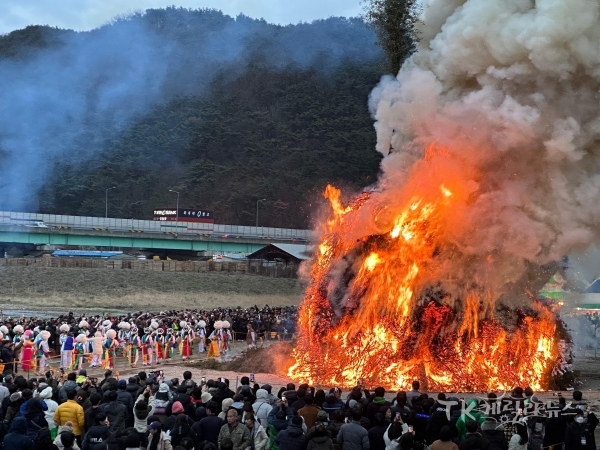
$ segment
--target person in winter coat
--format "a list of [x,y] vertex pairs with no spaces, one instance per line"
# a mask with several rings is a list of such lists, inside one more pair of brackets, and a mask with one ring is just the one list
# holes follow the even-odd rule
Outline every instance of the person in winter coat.
[[121,433],[126,427],[127,411],[124,405],[118,401],[118,395],[116,391],[111,391],[106,394],[109,402],[102,405],[101,407],[109,422],[111,431]]
[[162,431],[162,426],[160,422],[154,420],[148,427],[149,433],[148,437],[149,441],[147,449],[154,450],[173,450],[173,448],[170,439],[170,432],[166,433]]
[[527,426],[523,423],[519,422],[515,424],[515,429],[516,431],[511,438],[509,442],[509,447],[508,445],[509,450],[527,450],[528,437]]
[[22,397],[20,392],[15,392],[10,395],[4,418],[6,420],[11,421],[20,414],[20,408],[24,401]]
[[188,422],[188,417],[184,414],[179,414],[173,427],[170,434],[171,438],[171,444],[175,447],[179,445],[184,438],[190,438],[194,443],[194,447],[199,445],[199,440],[197,435]]
[[403,435],[409,431],[408,425],[404,424],[401,419],[395,419],[388,427],[384,434],[385,450],[400,450],[400,441]]
[[244,422],[250,433],[251,442],[253,443],[253,450],[265,450],[269,439],[265,430],[259,422],[257,422],[253,413],[247,413],[244,418]]
[[238,418],[238,412],[234,409],[230,409],[227,413],[227,424],[221,428],[218,439],[219,448],[223,440],[227,438],[231,440],[234,445],[233,450],[246,450],[247,447],[251,447],[251,440],[250,433],[247,427],[239,423]]
[[294,416],[291,422],[286,429],[280,431],[275,438],[275,442],[280,450],[304,450],[306,447],[305,437],[302,428],[302,418],[299,416]]
[[256,393],[256,400],[252,406],[256,420],[265,428],[268,427],[268,422],[267,418],[272,409],[272,406],[269,401],[269,396],[268,392],[264,389],[259,389]]
[[126,380],[122,379],[118,381],[117,397],[119,402],[120,402],[125,406],[127,411],[132,411],[134,404],[134,402],[130,394],[126,391],[127,385]]
[[491,450],[508,450],[508,443],[506,438],[504,425],[500,422],[493,418],[487,418],[481,425],[481,435],[490,442]]
[[33,446],[33,440],[26,436],[27,428],[27,420],[23,417],[16,417],[12,423],[8,434],[4,438],[4,450],[30,450]]
[[314,405],[314,396],[309,393],[304,398],[305,406],[298,410],[298,414],[303,418],[307,428],[309,429],[313,427],[317,420],[317,415],[321,410],[318,406]]
[[[269,422],[268,433],[270,439],[269,446],[270,450],[278,450],[278,447],[276,443],[276,435],[283,430],[287,429],[290,422],[287,420],[285,411],[281,408],[275,415],[275,417]],[[272,412],[269,416],[271,417]]]
[[83,432],[85,423],[85,418],[83,408],[75,401],[76,391],[70,388],[67,392],[67,401],[59,405],[54,414],[54,422],[59,426],[63,425],[67,422],[71,422],[73,425],[73,433],[77,436],[81,436]]
[[52,389],[49,385],[41,391],[39,395],[40,398],[43,399],[47,406],[47,408],[44,412],[46,421],[51,432],[55,437],[57,433],[57,425],[54,421],[54,414],[59,405],[51,398],[53,394]]
[[596,448],[594,433],[595,429],[599,422],[594,413],[589,412],[586,419],[584,411],[580,409],[575,415],[573,421],[567,427],[565,438],[565,450],[592,450]]
[[370,448],[367,430],[360,425],[360,421],[362,417],[362,412],[358,409],[352,409],[352,421],[343,425],[337,437],[337,441],[341,446],[343,450],[366,450]]
[[334,446],[333,441],[330,434],[327,430],[327,415],[323,412],[325,418],[321,417],[325,420],[318,420],[315,425],[313,430],[307,436],[307,450],[334,450]]
[[74,372],[72,372],[67,375],[67,380],[64,384],[59,391],[59,403],[61,404],[68,400],[67,393],[68,390],[72,389],[76,391],[79,389],[79,385],[76,382],[77,374]]
[[368,430],[368,434],[370,445],[370,450],[385,450],[386,445],[383,437],[387,429],[387,426],[384,415],[381,413],[376,413],[374,420],[374,426]]
[[474,420],[478,425],[484,422],[485,420],[484,416],[478,412],[478,403],[477,399],[470,399],[467,403],[466,411],[461,413],[460,417],[456,423],[456,427],[458,431],[460,440],[465,439],[467,431],[466,424],[469,420]]
[[155,404],[155,397],[150,395],[151,391],[150,387],[146,387],[143,393],[139,395],[133,408],[134,424],[134,428],[140,433],[145,433],[147,429],[147,423],[146,419],[150,416],[154,414]]
[[59,450],[57,446],[53,443],[51,435],[50,430],[46,428],[41,428],[38,433],[34,440],[34,444],[31,448],[31,450]]
[[109,421],[105,413],[99,413],[95,419],[95,424],[88,430],[83,439],[81,449],[84,450],[106,450],[108,441],[112,438],[113,433],[111,433]]
[[321,405],[322,409],[328,413],[330,420],[333,418],[333,413],[338,410],[342,410],[345,408],[345,404],[338,398],[333,394],[329,394],[326,398],[324,403]]
[[366,412],[366,416],[372,424],[374,422],[375,414],[381,412],[381,408],[385,406],[391,406],[391,403],[385,400],[384,396],[385,394],[385,389],[382,387],[377,387],[374,391],[374,396],[371,400],[367,407]]
[[[427,444],[430,444],[435,441],[439,439],[439,435],[442,427],[449,425],[450,422],[446,410],[446,406],[440,403],[436,402],[433,407],[431,412],[430,419],[426,427]],[[442,392],[438,396],[438,400],[445,400],[445,396]]]
[[440,429],[439,435],[439,439],[436,440],[429,446],[431,450],[458,450],[458,446],[452,441],[452,433],[450,428],[447,424]]
[[[58,427],[58,432],[56,437],[54,440],[54,444],[59,448],[57,449],[62,450],[66,447],[63,441],[68,441],[68,439],[63,439],[63,434],[68,434],[74,436],[72,432],[72,422],[67,422],[64,426]],[[73,450],[80,450],[80,448],[76,442],[71,445]]]
[[[490,450],[491,448],[490,442],[486,439],[477,431],[478,427],[478,423],[474,420],[470,420],[466,422],[466,435],[464,440],[460,443],[459,448],[461,450]],[[527,450],[525,449],[517,449],[520,450]]]
[[41,429],[48,428],[48,422],[46,421],[42,406],[39,400],[35,398],[33,398],[28,401],[24,417],[27,421],[27,427],[28,429],[27,434],[30,438],[35,439],[38,435],[38,433]]

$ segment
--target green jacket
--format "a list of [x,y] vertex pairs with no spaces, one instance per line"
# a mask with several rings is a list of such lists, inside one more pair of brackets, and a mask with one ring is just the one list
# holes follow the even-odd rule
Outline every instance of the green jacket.
[[469,415],[467,415],[463,412],[457,421],[456,425],[458,432],[458,436],[461,441],[464,440],[467,432],[466,427],[466,423],[470,420],[475,420],[479,425],[485,421],[485,417],[479,412],[478,403],[477,399],[470,399],[466,404],[466,409]]

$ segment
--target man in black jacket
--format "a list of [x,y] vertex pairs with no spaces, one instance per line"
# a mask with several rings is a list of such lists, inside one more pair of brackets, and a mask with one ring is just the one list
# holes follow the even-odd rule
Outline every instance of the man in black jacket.
[[596,450],[594,431],[599,422],[598,418],[593,413],[589,412],[586,419],[583,409],[579,409],[575,415],[574,420],[568,425],[565,437],[565,450]]
[[227,422],[217,416],[219,408],[215,402],[209,401],[206,405],[206,412],[207,416],[194,424],[192,428],[197,435],[199,441],[205,440],[214,444],[217,445],[219,433],[221,429]]
[[500,422],[493,418],[487,418],[481,425],[481,435],[490,442],[491,450],[508,450],[508,443],[506,437],[504,425]]
[[478,426],[476,421],[471,420],[466,423],[466,429],[467,431],[465,439],[459,444],[459,450],[490,450],[491,448],[490,442],[481,435],[477,430]]
[[118,401],[118,396],[116,391],[109,391],[107,395],[109,402],[102,405],[102,410],[106,415],[110,424],[110,430],[113,432],[122,432],[126,427],[126,421],[128,413],[124,405]]

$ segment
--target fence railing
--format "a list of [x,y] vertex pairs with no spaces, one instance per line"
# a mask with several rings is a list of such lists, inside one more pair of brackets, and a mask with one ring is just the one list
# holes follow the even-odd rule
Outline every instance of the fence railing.
[[176,222],[168,222],[144,220],[60,215],[0,211],[0,226],[15,225],[36,228],[67,228],[119,232],[173,233],[187,235],[214,235],[230,237],[241,237],[268,238],[295,241],[310,241],[311,230],[280,228],[241,226],[235,225],[199,223],[182,221]]

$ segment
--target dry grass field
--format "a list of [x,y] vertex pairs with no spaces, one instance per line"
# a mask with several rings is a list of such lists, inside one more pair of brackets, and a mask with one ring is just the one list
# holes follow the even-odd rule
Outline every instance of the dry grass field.
[[302,298],[302,285],[297,279],[276,278],[248,275],[232,275],[220,273],[183,273],[125,270],[50,268],[18,267],[1,267],[0,272],[0,307],[6,309],[58,311],[87,309],[95,311],[142,310],[154,311],[168,309],[228,307],[247,307],[255,305],[297,305]]

